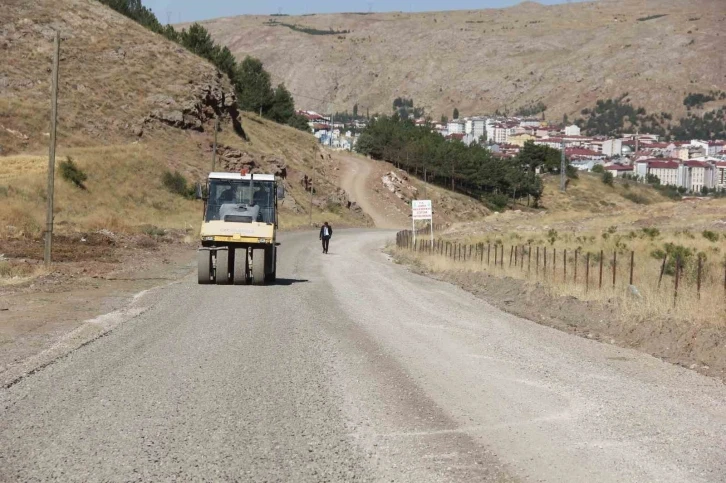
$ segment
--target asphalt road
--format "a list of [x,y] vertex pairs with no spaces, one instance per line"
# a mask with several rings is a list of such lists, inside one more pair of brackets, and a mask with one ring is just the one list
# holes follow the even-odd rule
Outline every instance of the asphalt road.
[[192,276],[136,300],[146,311],[104,336],[0,392],[0,481],[191,481],[384,481],[711,482],[726,481],[726,388],[719,382],[642,354],[566,334],[507,315],[458,288],[414,274],[390,261],[379,250],[391,232],[339,230],[333,238],[329,255],[321,255],[316,234],[298,233],[284,236],[277,285],[269,287],[198,286]]

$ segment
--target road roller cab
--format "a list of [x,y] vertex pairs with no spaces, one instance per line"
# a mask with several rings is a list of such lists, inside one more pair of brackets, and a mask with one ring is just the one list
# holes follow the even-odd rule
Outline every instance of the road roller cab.
[[201,244],[198,253],[198,283],[203,284],[251,284],[260,285],[274,281],[276,277],[278,212],[278,200],[284,198],[284,190],[272,174],[220,173],[210,173],[207,181],[203,221],[200,234]]

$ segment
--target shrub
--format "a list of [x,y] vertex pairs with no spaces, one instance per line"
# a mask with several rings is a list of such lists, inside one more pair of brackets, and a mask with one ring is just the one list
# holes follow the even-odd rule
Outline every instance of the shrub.
[[595,164],[592,169],[591,171],[594,173],[596,173],[601,174],[605,172],[604,166],[600,164]]
[[145,234],[152,237],[164,236],[166,234],[166,230],[163,229],[153,225],[147,225],[143,226],[141,231]]
[[568,164],[566,167],[566,174],[567,178],[572,179],[579,179],[579,170],[573,166]]
[[703,237],[708,240],[712,242],[717,242],[719,239],[719,234],[715,232],[708,230],[704,230],[702,234]]
[[637,193],[632,192],[628,192],[623,195],[623,197],[637,204],[649,204],[649,200],[645,197],[644,196]]
[[86,190],[84,183],[87,179],[87,175],[75,164],[72,158],[68,156],[65,161],[62,161],[59,166],[62,178],[67,181],[73,183],[77,187],[81,189]]
[[503,194],[490,194],[486,196],[485,200],[488,206],[492,209],[501,211],[507,208],[509,201],[509,197]]
[[612,187],[614,182],[614,178],[613,174],[607,171],[606,171],[602,173],[601,181],[605,184]]
[[547,234],[547,238],[550,244],[552,245],[556,242],[559,237],[558,233],[555,229],[550,229]]
[[188,199],[191,199],[195,197],[195,188],[189,185],[185,177],[177,171],[173,172],[167,170],[162,177],[162,183],[167,190],[173,193],[184,197]]
[[660,230],[654,227],[644,227],[646,228],[642,228],[642,233],[646,236],[653,240],[658,237],[660,234]]
[[641,21],[641,22],[655,19],[667,16],[667,14],[654,14],[656,15],[651,15],[644,17],[637,18],[637,21]]

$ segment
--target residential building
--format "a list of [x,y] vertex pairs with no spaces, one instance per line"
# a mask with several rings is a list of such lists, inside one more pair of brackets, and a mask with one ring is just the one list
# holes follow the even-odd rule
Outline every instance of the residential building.
[[679,171],[680,179],[679,185],[686,188],[689,192],[700,193],[703,187],[712,188],[714,175],[713,176],[714,166],[706,162],[690,160],[681,163]]
[[520,119],[519,125],[525,127],[525,126],[532,127],[539,127],[541,124],[541,120],[540,120],[536,118],[526,118],[521,120]]
[[508,136],[507,142],[511,144],[523,147],[526,142],[532,140],[533,142],[536,138],[532,134],[526,133],[518,133]]
[[495,143],[507,143],[510,134],[514,134],[515,126],[510,126],[506,124],[493,124],[487,126],[487,140],[491,141]]
[[726,191],[726,162],[722,161],[718,161],[711,164],[714,168],[712,174],[713,178],[711,183],[713,188],[720,191]]
[[599,160],[591,159],[570,159],[570,165],[581,171],[591,171],[595,165],[603,165],[603,161]]
[[565,152],[567,157],[572,160],[603,160],[607,157],[601,153],[591,150],[583,148],[576,147],[572,148],[566,148]]
[[601,150],[602,154],[609,157],[618,156],[622,153],[622,141],[619,139],[610,139],[602,141]]
[[632,175],[634,172],[634,167],[629,165],[611,164],[613,165],[606,166],[605,169],[608,172],[612,173],[614,177],[621,177],[624,175]]
[[482,136],[486,135],[486,118],[475,118],[471,120],[472,128],[471,132],[468,134],[472,134],[478,141]]
[[679,171],[680,165],[679,160],[667,159],[669,160],[651,159],[636,161],[635,174],[645,180],[649,174],[659,179],[661,185],[679,186]]
[[708,141],[692,140],[690,144],[694,147],[703,149],[703,156],[713,156],[720,153],[726,149],[726,142],[720,141]]
[[570,125],[565,128],[565,132],[564,132],[566,136],[580,136],[581,134],[581,129],[576,125]]
[[449,134],[465,134],[465,122],[458,120],[448,121],[447,130]]

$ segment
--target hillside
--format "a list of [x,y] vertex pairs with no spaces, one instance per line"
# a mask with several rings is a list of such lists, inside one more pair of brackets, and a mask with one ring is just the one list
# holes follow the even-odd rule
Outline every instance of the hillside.
[[[70,156],[88,176],[84,191],[56,176],[56,223],[60,232],[107,228],[113,231],[134,231],[147,224],[183,230],[198,228],[202,202],[185,199],[164,189],[161,176],[168,170],[181,172],[190,184],[203,180],[211,166],[214,117],[223,115],[217,169],[253,168],[253,172],[270,172],[285,175],[291,195],[283,206],[283,223],[288,226],[307,222],[308,204],[295,202],[309,199],[300,180],[313,173],[313,162],[322,155],[313,136],[238,111],[230,84],[211,64],[94,1],[78,0],[9,0],[0,11],[0,161],[0,235],[39,237],[44,217],[50,96],[49,92],[53,29],[60,29],[62,36],[59,91],[58,164]],[[325,215],[329,206],[346,205],[346,196],[330,183],[317,182],[315,220]],[[341,223],[366,224],[363,214],[346,209],[337,211]]]
[[[401,96],[411,98],[435,118],[443,114],[450,116],[454,105],[465,115],[518,108],[544,102],[549,119],[561,119],[563,114],[572,116],[594,105],[597,99],[615,98],[628,91],[633,105],[645,107],[650,112],[668,111],[678,117],[686,112],[682,101],[689,92],[705,92],[725,86],[723,42],[726,13],[721,0],[696,0],[692,2],[661,0],[638,2],[624,0],[603,1],[544,6],[529,1],[508,9],[420,13],[306,15],[301,17],[243,16],[203,22],[217,40],[228,46],[239,59],[247,55],[259,57],[277,81],[283,81],[296,94],[300,107],[343,111],[358,103],[362,112],[390,112],[392,99]],[[331,99],[324,103],[313,99]]]

